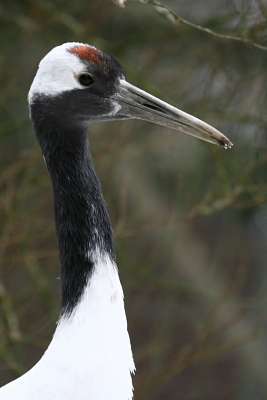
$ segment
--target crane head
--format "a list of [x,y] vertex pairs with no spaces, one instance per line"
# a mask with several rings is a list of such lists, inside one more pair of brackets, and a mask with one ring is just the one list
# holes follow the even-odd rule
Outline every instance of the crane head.
[[113,57],[89,45],[80,43],[66,43],[52,49],[41,61],[37,72],[30,89],[28,98],[31,111],[33,111],[35,102],[44,106],[44,110],[58,122],[63,121],[69,125],[78,124],[86,126],[92,121],[101,121],[121,119],[140,119],[160,125],[214,144],[218,144],[226,148],[232,148],[232,143],[228,138],[212,126],[189,114],[165,102],[128,82],[121,66]]

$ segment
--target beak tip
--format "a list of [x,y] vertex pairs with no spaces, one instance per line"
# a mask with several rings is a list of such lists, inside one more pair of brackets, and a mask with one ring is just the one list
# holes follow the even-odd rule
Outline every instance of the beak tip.
[[227,137],[223,136],[224,137],[219,140],[219,145],[220,145],[226,150],[231,149],[234,145]]

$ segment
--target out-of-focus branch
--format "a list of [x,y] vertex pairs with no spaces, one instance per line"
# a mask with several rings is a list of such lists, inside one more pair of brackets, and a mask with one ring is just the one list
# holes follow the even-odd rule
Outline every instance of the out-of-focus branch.
[[127,1],[128,0],[113,0],[114,4],[115,4],[121,7],[124,7]]
[[9,339],[11,343],[22,340],[21,339],[21,333],[19,327],[19,322],[11,300],[2,282],[0,282],[0,306],[3,313],[2,317],[5,321]]
[[[191,28],[208,34],[214,37],[219,39],[228,40],[232,41],[239,42],[248,46],[253,47],[267,52],[267,46],[266,46],[255,41],[248,37],[243,36],[239,36],[225,33],[221,33],[213,30],[204,26],[194,23],[177,14],[170,8],[164,4],[157,0],[130,0],[136,2],[143,4],[148,4],[152,6],[156,11],[158,13],[175,25],[177,26],[181,24]],[[126,4],[127,0],[112,0],[117,5],[123,8]]]

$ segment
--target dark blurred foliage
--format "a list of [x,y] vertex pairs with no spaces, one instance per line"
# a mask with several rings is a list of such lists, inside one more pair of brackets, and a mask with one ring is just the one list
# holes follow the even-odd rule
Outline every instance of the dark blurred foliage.
[[[235,145],[232,151],[224,151],[211,145],[141,122],[118,122],[92,126],[90,136],[97,171],[100,177],[113,222],[121,279],[124,287],[129,325],[137,368],[135,383],[135,399],[221,400],[226,399],[267,399],[267,335],[266,312],[267,272],[266,267],[267,245],[267,52],[241,42],[218,38],[180,23],[175,24],[151,4],[130,0],[121,9],[109,0],[84,1],[14,0],[0,4],[0,222],[0,383],[4,384],[25,371],[37,361],[50,341],[58,316],[60,283],[50,181],[28,117],[27,93],[38,62],[51,47],[66,41],[85,41],[115,55],[120,60],[132,82],[213,124],[229,136]],[[191,21],[226,35],[232,34],[267,46],[267,3],[263,0],[166,0],[165,4],[176,13]]]

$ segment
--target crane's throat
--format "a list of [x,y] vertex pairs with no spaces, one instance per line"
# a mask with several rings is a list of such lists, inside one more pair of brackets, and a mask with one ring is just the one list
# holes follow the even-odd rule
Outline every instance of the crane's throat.
[[[78,303],[94,271],[95,265],[99,257],[106,255],[114,261],[111,224],[102,193],[100,183],[95,173],[90,153],[88,137],[86,130],[77,124],[69,124],[68,119],[57,119],[49,108],[49,100],[40,98],[35,100],[31,107],[33,123],[52,182],[54,195],[55,215],[61,266],[62,292],[62,313],[70,315]],[[46,118],[42,118],[45,113]]]

